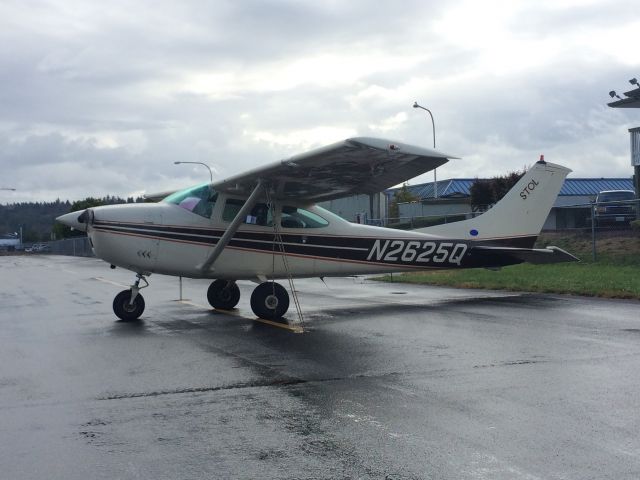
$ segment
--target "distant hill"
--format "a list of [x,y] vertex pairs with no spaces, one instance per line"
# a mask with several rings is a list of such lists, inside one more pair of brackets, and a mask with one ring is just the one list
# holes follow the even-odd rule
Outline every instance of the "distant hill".
[[[20,231],[20,226],[23,226],[23,241],[27,243],[51,240],[52,233],[56,217],[71,212],[73,205],[80,202],[61,201],[57,200],[53,202],[28,202],[0,205],[0,235],[9,234]],[[102,204],[141,203],[144,199],[130,197],[126,199],[108,196],[100,199],[91,199]]]

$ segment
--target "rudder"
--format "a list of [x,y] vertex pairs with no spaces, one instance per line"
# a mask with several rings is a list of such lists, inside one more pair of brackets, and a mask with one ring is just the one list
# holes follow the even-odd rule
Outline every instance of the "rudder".
[[572,170],[559,165],[540,161],[530,168],[502,199],[486,212],[474,218],[458,222],[417,229],[413,231],[450,238],[489,241],[505,246],[531,248],[540,232],[567,176]]

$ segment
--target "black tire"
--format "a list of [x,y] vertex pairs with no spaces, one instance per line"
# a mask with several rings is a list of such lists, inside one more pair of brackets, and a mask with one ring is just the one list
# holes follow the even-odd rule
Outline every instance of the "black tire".
[[117,294],[113,302],[113,311],[122,321],[132,321],[138,319],[142,314],[145,308],[145,303],[143,297],[138,293],[134,300],[133,304],[130,304],[131,294],[131,290],[125,290]]
[[240,297],[240,290],[236,283],[219,279],[212,282],[207,291],[207,299],[212,307],[218,309],[231,310],[238,304]]
[[287,291],[280,284],[273,282],[265,282],[255,288],[251,296],[251,307],[255,315],[261,318],[271,320],[279,320],[287,312],[289,305],[289,297]]

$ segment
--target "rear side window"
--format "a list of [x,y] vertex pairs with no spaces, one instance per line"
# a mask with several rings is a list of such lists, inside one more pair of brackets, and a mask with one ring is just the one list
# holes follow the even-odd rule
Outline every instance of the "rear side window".
[[300,208],[288,206],[283,206],[281,218],[281,226],[285,228],[320,228],[328,226],[329,222],[322,217],[310,211]]
[[[304,209],[291,206],[282,206],[281,221],[280,223],[283,228],[320,228],[328,226],[329,222],[319,215]],[[244,220],[244,223],[263,226],[273,226],[273,212],[269,204],[263,203],[257,203]],[[228,198],[223,209],[222,219],[226,222],[232,222],[244,204],[244,200]]]

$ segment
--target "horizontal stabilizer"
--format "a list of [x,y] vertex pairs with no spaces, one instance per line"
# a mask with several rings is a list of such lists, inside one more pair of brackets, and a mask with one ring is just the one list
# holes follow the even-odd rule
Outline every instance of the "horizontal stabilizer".
[[514,248],[510,247],[475,246],[471,249],[475,258],[495,259],[500,260],[495,263],[501,263],[504,265],[516,264],[525,262],[535,264],[544,264],[579,261],[579,259],[559,247],[551,246],[541,249]]

